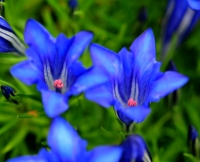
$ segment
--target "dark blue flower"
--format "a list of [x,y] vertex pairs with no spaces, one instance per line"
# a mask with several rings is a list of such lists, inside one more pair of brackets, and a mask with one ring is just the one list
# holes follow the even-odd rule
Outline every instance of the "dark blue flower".
[[19,54],[24,54],[25,52],[25,47],[20,41],[17,36],[14,32],[10,26],[2,16],[0,16],[0,52],[6,53],[7,52],[15,52]]
[[145,141],[138,135],[131,135],[126,138],[126,139],[121,145],[121,146],[123,149],[122,156],[119,162],[133,162],[131,161],[138,162],[151,162],[152,160],[151,156],[146,145]]
[[11,100],[13,103],[18,104],[18,102],[16,100],[12,99],[11,95],[12,96],[15,96],[16,94],[16,92],[12,87],[4,85],[2,85],[0,86],[1,88],[2,93],[7,100]]
[[[125,47],[117,54],[97,44],[92,44],[90,47],[90,51],[92,56],[92,60],[95,68],[97,72],[89,72],[87,76],[79,78],[74,87],[73,91],[77,93],[81,90],[85,89],[86,85],[91,86],[99,85],[91,89],[86,92],[86,97],[90,100],[94,101],[100,104],[105,107],[113,106],[116,112],[120,119],[127,125],[134,121],[135,122],[139,122],[143,121],[150,112],[149,106],[150,102],[157,102],[161,98],[184,85],[188,80],[188,78],[178,73],[170,71],[163,73],[159,71],[161,63],[155,61],[155,45],[154,36],[152,30],[148,29],[133,42],[131,46],[129,52]],[[102,82],[104,79],[104,85]],[[101,78],[101,82],[99,81]]]
[[[163,60],[166,56],[171,45],[171,40],[174,34],[176,34],[177,40],[177,45],[179,45],[185,37],[192,29],[196,23],[199,18],[200,14],[200,11],[193,10],[189,5],[188,2],[188,0],[170,0],[168,4],[166,15],[164,20],[162,38],[163,36],[162,43],[162,58]],[[194,4],[195,2],[189,0],[189,3]]]
[[64,118],[57,117],[52,122],[48,136],[48,144],[50,148],[50,152],[42,148],[38,155],[30,156],[24,156],[11,159],[6,162],[25,162],[29,161],[36,162],[117,162],[121,156],[122,150],[123,149],[119,146],[103,146],[97,147],[90,151],[86,151],[87,142],[79,137],[79,136],[72,126],[63,119]]
[[198,133],[194,126],[190,125],[189,124],[188,133],[188,141],[190,149],[190,152],[195,156],[196,156],[200,158],[200,143],[198,137]]
[[196,10],[200,10],[200,0],[188,0],[189,5],[192,9]]
[[68,4],[71,9],[72,9],[76,8],[78,4],[77,0],[68,0]]
[[80,32],[71,38],[68,38],[61,34],[55,39],[50,34],[43,26],[34,20],[31,19],[27,21],[24,36],[25,34],[25,40],[29,47],[26,52],[28,60],[22,62],[12,67],[11,71],[12,75],[28,85],[37,84],[37,88],[42,94],[42,99],[43,103],[46,113],[49,117],[54,117],[58,115],[68,109],[68,98],[73,94],[70,89],[71,89],[79,76],[80,76],[87,71],[83,66],[78,60],[80,56],[93,38],[93,33],[85,31]]

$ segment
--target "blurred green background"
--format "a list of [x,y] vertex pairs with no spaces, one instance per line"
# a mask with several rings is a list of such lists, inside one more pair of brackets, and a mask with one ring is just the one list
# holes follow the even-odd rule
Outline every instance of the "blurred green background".
[[[5,18],[10,24],[21,40],[23,40],[23,32],[26,22],[29,18],[33,18],[37,20],[47,28],[51,34],[55,37],[61,32],[70,37],[82,30],[88,30],[94,32],[94,37],[93,41],[117,52],[124,46],[128,48],[134,39],[142,33],[146,28],[152,27],[156,39],[157,61],[160,57],[161,47],[161,36],[162,24],[166,9],[167,1],[133,0],[78,0],[78,6],[72,14],[68,5],[67,0],[36,0],[32,1],[26,0],[6,0],[5,5]],[[140,134],[146,141],[154,162],[173,162],[182,161],[184,162],[197,161],[189,152],[187,138],[187,133],[188,125],[192,123],[200,133],[200,57],[200,49],[199,40],[200,36],[199,23],[197,24],[190,34],[178,48],[172,48],[169,53],[170,57],[168,60],[164,60],[164,70],[169,60],[172,59],[180,73],[188,76],[190,80],[179,92],[178,100],[175,105],[172,101],[172,95],[163,99],[158,103],[151,103],[152,112],[143,123],[135,125],[131,133]],[[47,146],[46,139],[51,121],[44,113],[40,94],[34,86],[27,86],[11,76],[9,72],[10,67],[26,58],[17,56],[10,54],[0,54],[0,85],[10,85],[16,90],[18,95],[14,98],[19,101],[18,105],[6,100],[0,92],[0,161],[4,161],[12,157],[29,154],[36,154],[40,148]],[[127,134],[124,130],[124,127],[116,117],[112,107],[108,109],[103,108],[96,104],[86,100],[83,95],[73,97],[70,101],[70,109],[62,115],[75,127],[81,136],[88,141],[88,150],[98,145],[113,144],[120,144]],[[82,55],[81,59],[87,67],[92,65],[88,50]],[[141,7],[145,7],[147,12],[147,21],[139,21],[138,17]]]

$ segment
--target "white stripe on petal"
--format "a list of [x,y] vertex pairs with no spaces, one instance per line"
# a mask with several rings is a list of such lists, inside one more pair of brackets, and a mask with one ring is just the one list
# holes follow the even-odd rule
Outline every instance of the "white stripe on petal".
[[48,61],[46,61],[44,65],[44,77],[45,81],[48,86],[50,90],[55,90],[54,84],[54,80],[51,72],[50,66]]
[[21,53],[24,54],[25,52],[25,47],[19,40],[14,33],[11,32],[3,29],[1,27],[0,30],[0,36],[5,39],[9,41],[14,47],[15,48]]
[[177,34],[179,38],[188,28],[190,24],[195,13],[195,11],[194,11],[188,7],[186,12],[185,13],[185,14],[180,24],[178,29],[177,30]]
[[67,83],[68,73],[66,63],[65,61],[63,64],[63,66],[61,74],[61,79],[63,83],[64,84],[62,89],[62,93],[64,93],[68,90]]

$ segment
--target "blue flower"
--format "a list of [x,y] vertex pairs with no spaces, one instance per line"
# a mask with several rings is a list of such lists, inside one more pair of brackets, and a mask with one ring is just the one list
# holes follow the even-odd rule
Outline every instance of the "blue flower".
[[77,0],[68,0],[68,4],[71,9],[75,9],[76,8],[78,4]]
[[22,62],[12,67],[11,72],[12,75],[28,85],[36,84],[38,89],[42,94],[42,99],[44,107],[46,114],[50,117],[54,117],[58,115],[68,109],[68,99],[72,94],[70,89],[71,89],[79,76],[83,75],[87,70],[83,66],[78,60],[80,56],[93,38],[93,33],[85,31],[80,32],[71,38],[68,38],[61,34],[55,39],[50,34],[43,26],[34,20],[31,19],[27,21],[24,36],[25,34],[25,40],[29,47],[26,52],[28,60]]
[[200,152],[200,144],[198,138],[198,133],[194,126],[190,125],[189,124],[188,133],[188,141],[191,153],[195,156],[200,157],[199,150]]
[[[177,38],[177,45],[179,45],[188,33],[192,30],[200,16],[200,11],[193,10],[189,5],[190,4],[198,3],[200,2],[190,0],[174,0],[170,0],[168,4],[166,15],[164,20],[162,38],[162,58],[163,60],[166,56],[171,45],[171,40],[174,34],[176,34]],[[188,1],[189,1],[189,3],[188,5]]]
[[2,85],[0,86],[2,93],[7,100],[11,100],[13,103],[17,104],[19,103],[15,100],[13,99],[12,98],[11,96],[15,96],[16,94],[16,92],[12,87],[4,85]]
[[53,121],[50,127],[50,128],[47,141],[50,148],[50,151],[44,150],[46,149],[41,149],[38,155],[28,156],[24,156],[11,159],[6,162],[25,162],[29,161],[34,162],[114,162],[119,161],[120,156],[121,158],[122,148],[119,146],[103,146],[97,147],[90,151],[86,151],[87,142],[79,137],[79,136],[72,126],[63,119],[63,118],[58,117],[53,120]]
[[192,9],[196,10],[200,10],[200,0],[188,0],[189,5]]
[[138,135],[131,135],[126,138],[126,139],[121,145],[121,146],[123,149],[122,156],[119,162],[133,162],[131,161],[138,162],[151,162],[152,160],[151,156],[146,145],[145,141]]
[[[90,51],[92,56],[92,60],[95,68],[98,73],[92,72],[83,78],[79,78],[75,85],[73,90],[77,93],[81,90],[85,89],[86,85],[91,87],[94,86],[86,92],[86,98],[93,101],[98,103],[103,106],[106,107],[114,106],[116,112],[121,121],[128,125],[134,122],[139,122],[143,121],[150,112],[149,106],[150,102],[157,102],[161,98],[184,85],[188,80],[188,78],[178,73],[170,71],[163,73],[159,71],[161,63],[155,61],[155,45],[154,36],[152,30],[148,29],[133,42],[131,46],[129,51],[124,47],[118,54],[103,47],[97,44],[92,44],[90,47]],[[95,87],[95,85],[99,85]]]
[[0,52],[4,53],[9,52],[15,52],[19,54],[22,54],[22,56],[25,52],[25,47],[20,41],[17,36],[14,32],[10,26],[2,16],[0,16]]

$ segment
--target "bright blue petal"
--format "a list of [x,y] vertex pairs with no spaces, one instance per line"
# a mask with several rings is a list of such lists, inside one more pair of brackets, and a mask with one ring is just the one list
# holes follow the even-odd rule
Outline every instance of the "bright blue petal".
[[84,51],[87,46],[88,46],[91,41],[93,37],[93,33],[86,31],[82,31],[78,33],[73,37],[73,41],[67,53],[66,60],[66,65],[68,66],[72,65],[75,61],[77,61],[80,56]]
[[34,155],[36,156],[23,156],[11,159],[5,162],[49,162],[47,160],[42,157],[38,155]]
[[153,83],[152,84],[149,96],[149,101],[157,101],[161,98],[177,89],[184,85],[188,80],[188,78],[187,77],[175,72],[169,71],[168,72],[164,72],[166,73],[159,79]]
[[53,91],[47,90],[43,90],[41,91],[42,93],[42,100],[46,114],[50,117],[52,118],[57,116],[64,112],[68,109],[67,98],[61,94],[57,93]]
[[101,147],[97,147],[91,151],[89,155],[89,159],[86,161],[91,162],[118,162],[121,156],[122,152],[122,148],[115,146],[99,146]]
[[156,61],[155,60],[155,43],[153,31],[151,29],[147,29],[146,31],[142,33],[139,37],[136,38],[130,47],[130,49],[132,53],[134,56],[135,61],[134,62],[134,68],[136,68],[139,77],[145,76],[147,72],[152,70],[153,66],[153,65]]
[[85,95],[87,99],[95,102],[107,108],[113,105],[114,97],[113,99],[111,86],[110,84],[104,84],[99,86],[98,86],[87,91],[86,91]]
[[52,151],[56,153],[61,161],[65,162],[74,162],[79,158],[85,158],[80,156],[84,153],[84,152],[86,148],[86,142],[80,139],[80,138],[77,133],[70,124],[66,122],[63,118],[57,117],[59,118],[55,118],[52,123],[50,129],[48,136],[48,143]]
[[42,75],[35,66],[32,62],[33,61],[27,60],[29,61],[24,61],[17,64],[12,67],[10,71],[12,75],[26,84],[30,85],[32,84],[36,84],[43,78]]
[[189,124],[188,136],[189,140],[194,141],[198,138],[198,133],[194,126],[190,125]]
[[80,93],[96,86],[98,86],[109,81],[109,79],[100,69],[96,68],[91,68],[89,71],[84,74],[79,77],[76,81],[75,83],[70,90],[72,94],[76,95]]
[[116,102],[116,104],[114,106],[116,112],[117,112],[119,119],[123,122],[128,125],[132,123],[133,122],[139,123],[143,121],[149,114],[151,111],[151,109],[147,107],[141,106],[128,107],[126,108],[122,107],[120,104]]
[[[30,47],[34,49],[36,54],[38,55],[37,58],[39,57],[42,62],[44,62],[48,60],[51,60],[53,63],[53,57],[56,52],[56,50],[54,44],[55,40],[45,28],[40,24],[36,21],[32,19],[29,19],[26,24],[24,35],[25,37],[25,41]],[[37,56],[33,56],[32,59],[33,59]]]
[[62,70],[65,66],[68,66],[65,60],[66,60],[67,53],[70,48],[70,47],[73,43],[74,39],[74,37],[70,38],[70,39],[65,36],[64,34],[61,34],[57,37],[55,45],[56,47],[56,51],[57,51],[54,55],[54,66],[53,71],[55,78],[59,78],[60,74],[61,74]]
[[120,64],[120,60],[118,55],[112,51],[107,49],[104,47],[97,44],[93,44],[90,46],[90,50],[92,59],[94,66],[101,68],[103,70],[109,74],[107,75],[114,76],[118,76],[121,72]]
[[0,17],[0,26],[6,28],[7,28],[7,30],[13,31],[11,27],[5,19],[1,16]]
[[188,0],[188,2],[191,8],[195,10],[200,10],[200,0]]
[[60,162],[60,161],[56,154],[51,151],[47,151],[46,149],[42,148],[39,153],[39,154],[42,158],[43,156],[45,160],[46,159],[47,162]]

